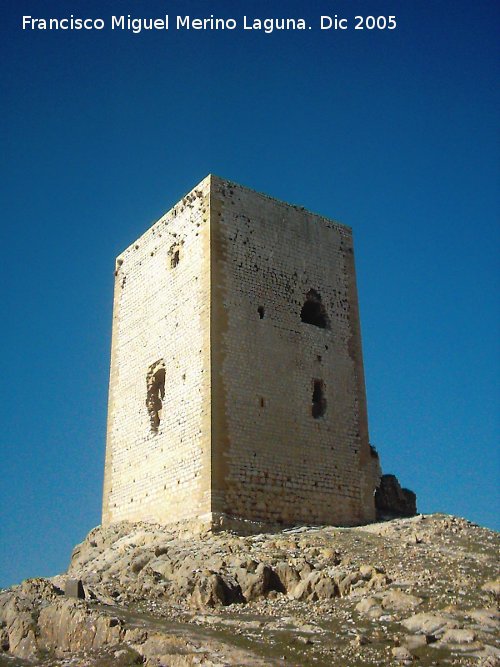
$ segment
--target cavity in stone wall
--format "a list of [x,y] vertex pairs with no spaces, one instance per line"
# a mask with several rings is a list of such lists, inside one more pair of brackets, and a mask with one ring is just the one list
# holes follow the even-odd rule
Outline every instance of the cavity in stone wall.
[[166,372],[165,365],[163,360],[158,360],[149,367],[146,377],[147,392],[146,397],[146,404],[150,418],[151,430],[157,434],[162,417],[165,394],[165,380]]

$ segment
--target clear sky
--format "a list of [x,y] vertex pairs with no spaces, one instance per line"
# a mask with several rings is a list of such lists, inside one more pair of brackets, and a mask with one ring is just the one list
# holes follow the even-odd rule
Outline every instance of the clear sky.
[[[397,474],[403,484],[416,491],[420,511],[454,513],[490,527],[499,527],[498,366],[498,187],[499,10],[498,0],[296,1],[25,0],[3,0],[1,12],[2,215],[1,220],[2,351],[1,396],[0,586],[31,576],[53,574],[66,568],[72,546],[100,521],[110,340],[114,258],[209,171],[346,223],[354,230],[371,440],[379,450],[384,470]],[[217,31],[161,31],[137,34],[109,28],[112,14],[144,17],[174,15],[237,17],[304,17],[313,28],[302,32]],[[22,31],[22,15],[66,18],[70,15],[105,19],[103,31]],[[356,15],[397,16],[396,30],[353,30]],[[319,31],[319,16],[337,13],[350,19],[348,31]]]

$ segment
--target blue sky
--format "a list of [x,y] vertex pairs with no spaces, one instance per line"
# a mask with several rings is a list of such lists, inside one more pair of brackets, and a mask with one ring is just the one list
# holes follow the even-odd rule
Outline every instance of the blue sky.
[[[2,156],[1,284],[3,305],[1,395],[0,586],[66,569],[71,549],[100,520],[110,339],[114,258],[209,171],[344,222],[354,229],[371,439],[380,452],[383,467],[417,492],[420,511],[453,513],[499,529],[498,379],[498,180],[498,49],[499,7],[496,1],[428,0],[322,2],[258,2],[123,0],[6,0],[1,15]],[[110,18],[113,14],[219,16],[304,16],[314,29],[301,32],[145,32],[139,35],[119,31],[37,32],[20,30],[22,15],[59,17],[71,15]],[[333,11],[340,15],[395,15],[399,26],[393,31],[318,31],[319,16]]]

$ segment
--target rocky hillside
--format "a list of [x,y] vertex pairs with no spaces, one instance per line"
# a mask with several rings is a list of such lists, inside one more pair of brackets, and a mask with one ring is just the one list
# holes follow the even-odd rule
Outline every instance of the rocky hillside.
[[401,664],[432,665],[479,665],[489,667],[500,664],[498,597],[500,593],[498,550],[500,535],[458,518],[440,515],[419,516],[354,528],[306,527],[244,537],[228,533],[198,535],[149,524],[119,524],[109,528],[95,528],[73,552],[68,573],[49,579],[33,579],[0,593],[0,665],[120,666],[137,665],[180,667],[190,665],[276,665],[346,667]]

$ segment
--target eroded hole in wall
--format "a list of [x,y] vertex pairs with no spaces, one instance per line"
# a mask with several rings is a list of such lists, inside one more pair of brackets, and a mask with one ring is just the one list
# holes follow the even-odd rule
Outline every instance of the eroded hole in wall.
[[163,405],[165,393],[165,366],[163,360],[158,360],[149,367],[146,378],[147,384],[147,393],[146,404],[150,418],[151,430],[157,434],[163,414]]
[[[183,244],[183,240],[174,242],[170,247],[168,251],[169,261],[171,269],[175,269],[178,265],[181,259],[180,255],[181,247]],[[177,236],[174,233],[173,236]]]
[[312,414],[313,418],[317,419],[325,414],[327,405],[325,396],[324,391],[324,382],[319,379],[314,379],[313,382],[312,409]]
[[308,324],[322,328],[330,328],[330,323],[324,304],[322,302],[321,296],[315,289],[310,289],[306,296],[306,299],[301,310],[301,321]]
[[171,260],[170,258],[171,269],[176,268],[176,267],[179,263],[180,259],[180,253],[179,249],[177,249],[172,252]]
[[259,318],[262,319],[264,318],[265,311],[263,306],[259,306],[258,309]]

